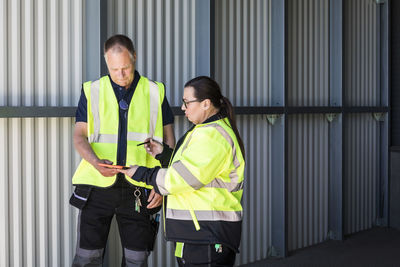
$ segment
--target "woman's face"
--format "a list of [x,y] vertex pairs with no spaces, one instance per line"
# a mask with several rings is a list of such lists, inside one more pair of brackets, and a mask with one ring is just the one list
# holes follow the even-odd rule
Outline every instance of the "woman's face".
[[184,88],[183,98],[183,102],[181,108],[185,113],[185,115],[188,119],[190,121],[195,124],[197,124],[202,123],[206,118],[207,120],[207,115],[206,110],[200,101],[195,97],[194,93],[195,91],[193,87],[189,86]]

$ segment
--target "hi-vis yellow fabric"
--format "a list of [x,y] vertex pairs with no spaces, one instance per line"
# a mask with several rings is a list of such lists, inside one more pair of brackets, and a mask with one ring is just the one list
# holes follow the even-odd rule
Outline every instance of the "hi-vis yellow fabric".
[[[159,162],[147,154],[143,146],[137,146],[138,143],[143,142],[146,138],[150,137],[162,143],[163,137],[162,111],[161,107],[165,92],[163,84],[151,81],[141,75],[129,106],[127,118],[127,150],[126,165],[137,165],[149,167],[159,166]],[[108,76],[104,76],[97,81],[84,83],[84,92],[87,99],[87,117],[88,139],[93,150],[100,159],[108,159],[115,163],[117,158],[117,148],[119,124],[119,104],[115,96],[110,80]],[[88,162],[82,159],[72,179],[73,184],[87,184],[102,187],[108,187],[115,183],[116,176],[110,177],[104,177]],[[142,182],[138,182],[125,175],[125,177],[131,184],[151,189],[153,187]]]
[[196,125],[192,131],[188,132],[182,144],[176,152],[168,169],[160,169],[157,175],[157,185],[161,193],[168,196],[166,215],[166,219],[181,220],[193,220],[196,230],[200,229],[198,221],[221,221],[238,222],[242,220],[242,210],[241,201],[243,190],[244,169],[245,163],[235,135],[230,126],[229,121],[225,118],[208,123]]

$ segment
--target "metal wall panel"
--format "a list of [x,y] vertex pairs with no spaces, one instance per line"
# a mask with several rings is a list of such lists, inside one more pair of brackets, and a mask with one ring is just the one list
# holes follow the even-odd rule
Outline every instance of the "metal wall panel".
[[245,179],[242,206],[243,204],[244,213],[242,233],[242,239],[240,249],[240,254],[237,254],[236,265],[243,264],[267,258],[267,255],[271,246],[271,162],[270,160],[273,156],[271,152],[271,125],[266,121],[265,116],[257,115],[253,115],[245,116],[237,116],[238,128],[244,143],[246,156]]
[[328,145],[328,131],[329,125],[324,115],[318,114],[313,115],[293,115],[289,116],[288,127],[288,249],[289,251],[319,243],[327,238],[328,228]]
[[108,6],[107,23],[108,27],[107,32],[108,36],[119,33],[125,34],[133,39],[137,55],[137,60],[136,69],[143,75],[151,79],[163,82],[166,86],[166,95],[169,101],[172,106],[179,106],[181,102],[184,83],[195,76],[195,31],[195,0],[108,0]]
[[219,0],[215,2],[215,44],[214,59],[215,69],[214,78],[219,82],[223,92],[232,102],[236,106],[264,106],[271,105],[270,63],[271,59],[270,52],[271,48],[270,27],[271,12],[270,8],[271,4],[269,0],[265,1],[261,0],[248,1],[242,0]]
[[69,198],[71,194],[71,178],[79,160],[72,143],[72,135],[74,119],[68,118],[15,118],[13,119],[0,119],[0,146],[2,147],[0,157],[2,175],[0,193],[2,197],[0,213],[0,233],[2,237],[0,243],[0,266],[71,266],[76,240],[76,223],[77,211],[69,206]]
[[2,15],[0,19],[0,59],[0,105],[5,106],[72,106],[76,105],[80,92],[82,77],[82,34],[82,18],[83,2],[78,0],[65,0],[51,1],[39,0],[35,1],[27,0],[6,0],[1,2],[0,7]]
[[380,95],[378,83],[379,82],[378,65],[379,64],[377,52],[379,48],[378,32],[379,24],[377,14],[378,11],[376,1],[354,0],[343,2],[343,43],[344,61],[343,72],[345,105],[362,106],[374,106],[380,104]]
[[329,105],[329,0],[289,0],[287,3],[287,40],[287,95],[288,105],[295,106],[325,106]]
[[379,156],[380,146],[379,123],[369,114],[350,114],[345,117],[344,130],[344,180],[344,233],[349,234],[371,228],[376,222],[377,212],[379,173]]

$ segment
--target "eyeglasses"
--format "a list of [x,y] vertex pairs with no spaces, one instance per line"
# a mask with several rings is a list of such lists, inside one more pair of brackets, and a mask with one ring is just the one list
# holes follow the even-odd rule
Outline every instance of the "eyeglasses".
[[185,107],[186,108],[188,107],[186,106],[190,103],[196,102],[200,102],[204,100],[194,99],[196,100],[185,101],[183,98],[182,100],[183,104]]

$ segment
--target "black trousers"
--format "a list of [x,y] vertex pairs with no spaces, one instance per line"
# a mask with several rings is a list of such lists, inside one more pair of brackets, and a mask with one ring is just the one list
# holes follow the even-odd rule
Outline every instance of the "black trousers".
[[[123,248],[136,251],[149,251],[153,250],[154,243],[158,230],[158,224],[151,215],[157,212],[160,208],[149,210],[146,209],[148,194],[151,191],[140,188],[141,192],[141,201],[142,205],[140,214],[135,209],[135,199],[134,192],[136,188],[132,186],[120,182],[109,188],[92,188],[85,204],[81,209],[80,220],[78,227],[78,244],[79,248],[89,250],[105,248],[112,219],[115,214],[118,225]],[[75,191],[79,191],[79,185]]]
[[235,262],[236,255],[234,251],[227,247],[222,244],[222,249],[218,250],[216,249],[214,244],[210,245],[205,245],[184,243],[182,259],[177,257],[178,266],[182,267],[203,267],[226,266],[233,266]]

